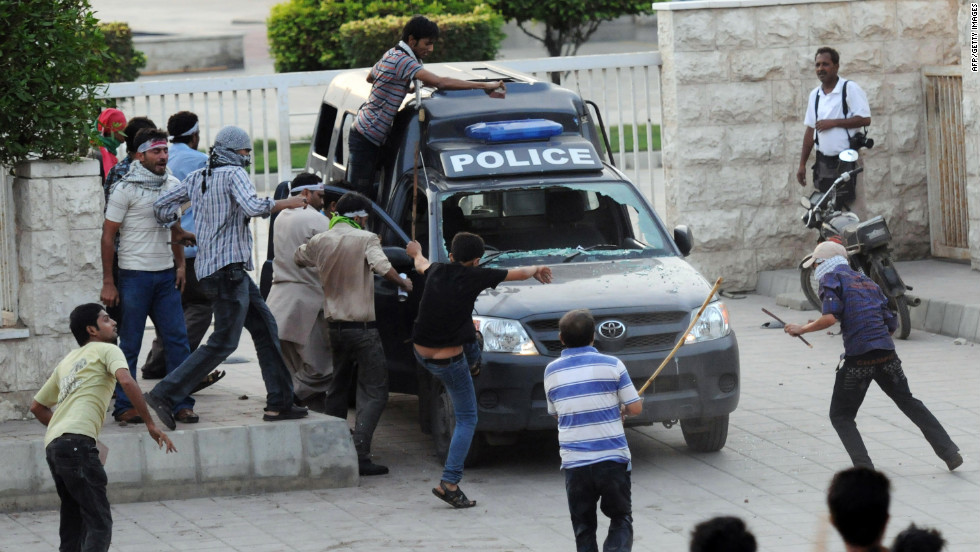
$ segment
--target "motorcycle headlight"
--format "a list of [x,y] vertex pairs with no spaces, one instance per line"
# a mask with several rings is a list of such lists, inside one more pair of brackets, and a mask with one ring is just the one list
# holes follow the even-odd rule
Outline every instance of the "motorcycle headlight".
[[[708,305],[700,318],[691,331],[685,338],[685,343],[688,344],[712,340],[723,337],[729,334],[731,330],[729,323],[729,316],[727,308],[723,302],[718,301]],[[692,313],[692,317],[697,314],[697,308]]]
[[484,341],[483,350],[489,352],[499,352],[526,355],[535,355],[539,354],[534,344],[520,323],[516,320],[488,317],[474,316],[473,321],[477,331],[482,333]]

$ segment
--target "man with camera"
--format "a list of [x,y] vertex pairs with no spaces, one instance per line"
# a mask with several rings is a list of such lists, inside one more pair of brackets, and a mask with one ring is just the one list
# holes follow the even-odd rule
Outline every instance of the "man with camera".
[[[854,82],[838,77],[839,63],[839,53],[832,48],[822,47],[817,50],[814,60],[816,73],[821,85],[812,90],[809,96],[804,121],[805,129],[797,179],[802,187],[806,184],[806,163],[816,144],[816,161],[812,167],[814,187],[825,192],[839,175],[856,167],[854,162],[844,162],[838,159],[839,153],[846,149],[872,148],[874,143],[860,129],[871,124],[870,110],[865,92]],[[837,205],[848,209],[855,202],[857,177],[852,177],[849,182],[837,185]]]

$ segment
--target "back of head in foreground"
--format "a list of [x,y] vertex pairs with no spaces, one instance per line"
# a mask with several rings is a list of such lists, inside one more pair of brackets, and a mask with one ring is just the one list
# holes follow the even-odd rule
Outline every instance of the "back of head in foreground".
[[744,522],[740,518],[728,516],[720,516],[698,523],[692,532],[690,547],[690,552],[755,552],[757,548],[755,537],[747,528]]
[[841,471],[834,475],[827,493],[827,502],[832,523],[847,544],[859,547],[873,547],[879,544],[883,536],[889,517],[890,493],[890,482],[884,474],[873,469],[865,467],[854,467]]
[[939,552],[944,549],[946,542],[939,531],[935,529],[918,527],[913,523],[895,537],[891,547],[891,552]]

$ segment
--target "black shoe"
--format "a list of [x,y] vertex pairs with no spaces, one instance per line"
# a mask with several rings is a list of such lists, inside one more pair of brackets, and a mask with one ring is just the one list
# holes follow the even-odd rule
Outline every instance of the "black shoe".
[[172,412],[173,408],[165,399],[156,398],[152,393],[148,392],[143,394],[144,400],[147,404],[156,414],[159,419],[169,430],[176,430],[176,423]]
[[384,475],[389,473],[388,467],[373,463],[370,458],[358,458],[359,470],[359,475],[364,476]]
[[963,459],[960,453],[958,452],[944,460],[945,461],[949,471],[953,471],[957,468],[963,464]]
[[141,376],[143,380],[157,380],[162,379],[166,376],[166,372],[149,371],[144,368],[141,371]]
[[[308,416],[308,409],[294,405],[287,410],[276,411],[269,409],[265,409],[265,413],[263,416],[263,421],[278,421],[298,419]],[[269,412],[275,412],[274,414]]]

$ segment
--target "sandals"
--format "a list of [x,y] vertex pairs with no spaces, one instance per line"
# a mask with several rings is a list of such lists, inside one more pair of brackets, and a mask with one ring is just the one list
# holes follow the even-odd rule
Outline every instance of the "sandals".
[[439,485],[443,492],[441,493],[435,488],[432,489],[432,493],[439,498],[451,505],[456,509],[469,508],[476,505],[476,501],[469,500],[459,487],[455,491],[451,491],[446,485],[444,481],[440,481]]
[[196,393],[212,385],[220,380],[225,376],[226,372],[222,370],[214,370],[209,374],[200,382],[194,387],[190,394]]

